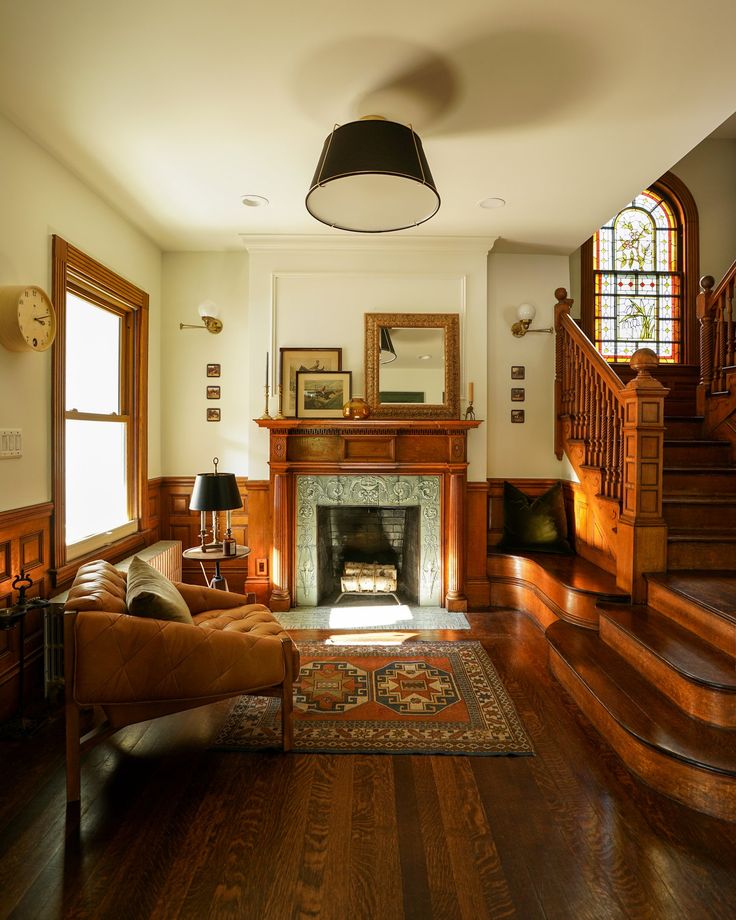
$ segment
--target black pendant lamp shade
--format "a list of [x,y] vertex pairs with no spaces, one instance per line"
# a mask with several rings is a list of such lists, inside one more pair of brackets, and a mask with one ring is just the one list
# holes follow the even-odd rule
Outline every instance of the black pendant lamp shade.
[[391,338],[389,328],[385,327],[380,327],[380,349],[379,364],[384,365],[390,363],[396,360],[397,354]]
[[189,506],[191,510],[204,511],[225,511],[238,509],[242,508],[242,501],[234,473],[197,473]]
[[394,231],[416,226],[431,218],[439,210],[440,200],[419,137],[410,127],[377,117],[370,117],[336,127],[326,139],[306,200],[307,211],[324,224],[343,230],[371,233]]

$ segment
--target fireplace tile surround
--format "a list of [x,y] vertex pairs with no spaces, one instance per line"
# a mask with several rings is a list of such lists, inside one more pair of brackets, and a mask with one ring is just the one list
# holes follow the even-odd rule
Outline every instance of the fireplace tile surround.
[[269,429],[270,496],[273,528],[270,574],[271,588],[269,604],[274,611],[288,611],[292,605],[317,606],[317,508],[323,505],[350,504],[369,507],[420,507],[420,605],[445,607],[451,611],[467,611],[464,587],[465,537],[465,512],[467,477],[467,433],[482,423],[475,420],[310,420],[290,419],[255,419],[257,426]]
[[418,506],[420,510],[419,606],[440,606],[440,595],[441,565],[440,516],[441,481],[439,476],[414,476],[357,474],[316,476],[296,474],[296,606],[315,606],[319,603],[317,552],[318,506],[353,506],[383,508]]

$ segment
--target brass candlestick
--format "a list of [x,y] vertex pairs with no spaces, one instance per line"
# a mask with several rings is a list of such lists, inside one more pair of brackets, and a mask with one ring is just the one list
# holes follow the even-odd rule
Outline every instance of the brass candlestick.
[[470,402],[467,407],[465,411],[465,420],[475,420],[475,413],[472,401]]
[[265,405],[264,412],[260,418],[263,419],[271,419],[272,417],[268,410],[269,404],[269,400],[270,388],[268,384],[264,387],[265,397]]
[[283,388],[282,384],[278,384],[278,414],[274,417],[277,419],[283,419],[285,418],[282,411],[283,407]]

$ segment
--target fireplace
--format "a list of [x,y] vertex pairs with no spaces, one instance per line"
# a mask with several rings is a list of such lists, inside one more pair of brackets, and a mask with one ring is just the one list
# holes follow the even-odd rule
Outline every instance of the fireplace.
[[[361,509],[373,523],[360,525],[358,530],[380,529],[399,561],[397,573],[405,599],[420,605],[444,606],[451,611],[467,611],[467,600],[464,592],[467,432],[482,423],[474,420],[333,420],[273,419],[256,419],[258,426],[269,429],[270,494],[272,510],[272,548],[270,558],[270,607],[275,611],[289,610],[292,605],[316,606],[330,596],[344,554],[340,548],[346,537],[333,538],[332,533],[343,509]],[[393,545],[386,534],[401,525],[404,536]]]
[[319,506],[317,510],[317,601],[319,605],[338,603],[345,597],[386,597],[405,604],[419,604],[420,545],[419,507]]
[[363,474],[359,475],[314,476],[296,475],[296,562],[297,580],[295,601],[298,606],[316,606],[339,594],[339,575],[348,550],[353,562],[385,562],[397,565],[400,585],[399,597],[406,603],[441,606],[440,581],[440,476],[387,476]]

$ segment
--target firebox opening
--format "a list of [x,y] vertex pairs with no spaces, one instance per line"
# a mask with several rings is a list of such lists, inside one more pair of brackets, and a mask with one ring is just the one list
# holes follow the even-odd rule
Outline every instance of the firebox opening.
[[[342,592],[341,579],[345,572],[346,563],[374,563],[396,569],[396,594],[400,602],[406,604],[419,604],[420,532],[420,510],[418,506],[405,507],[319,506],[317,510],[317,592],[319,605],[332,605]],[[389,592],[375,594],[347,594],[339,603],[396,604],[395,600]],[[379,579],[379,585],[384,586],[385,582]]]

